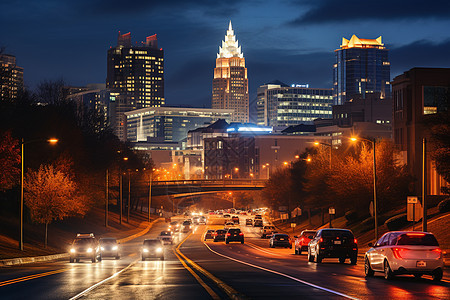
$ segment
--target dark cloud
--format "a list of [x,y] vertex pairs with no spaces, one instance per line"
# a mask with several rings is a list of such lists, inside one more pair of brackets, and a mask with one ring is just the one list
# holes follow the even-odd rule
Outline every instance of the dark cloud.
[[403,46],[397,47],[393,46],[390,51],[391,71],[391,76],[392,78],[414,67],[433,67],[450,68],[450,38],[440,43],[435,43],[428,40],[420,40]]
[[384,21],[388,20],[423,19],[437,19],[448,20],[450,13],[450,2],[446,0],[429,1],[417,0],[401,1],[403,0],[384,0],[372,1],[350,0],[343,1],[329,0],[298,0],[292,2],[307,11],[291,22],[290,25],[302,25],[313,24],[362,21],[369,20],[379,20]]

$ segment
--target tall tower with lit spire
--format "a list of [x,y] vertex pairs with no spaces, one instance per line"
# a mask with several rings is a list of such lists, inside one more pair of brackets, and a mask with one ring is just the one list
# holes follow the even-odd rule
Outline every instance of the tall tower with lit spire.
[[245,59],[242,52],[235,35],[230,21],[226,36],[219,49],[216,60],[216,66],[214,70],[213,88],[212,95],[212,108],[217,109],[233,109],[234,111],[232,118],[233,122],[249,123],[249,101],[248,86],[247,69],[245,66]]

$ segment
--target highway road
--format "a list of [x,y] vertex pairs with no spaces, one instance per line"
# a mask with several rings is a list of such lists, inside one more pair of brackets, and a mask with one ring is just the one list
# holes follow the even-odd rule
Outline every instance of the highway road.
[[175,245],[165,245],[165,260],[148,260],[144,262],[140,260],[140,247],[144,238],[155,238],[159,232],[166,229],[167,225],[162,222],[156,223],[148,234],[122,245],[122,256],[121,260],[105,259],[94,264],[89,261],[71,264],[67,261],[61,261],[0,268],[0,294],[2,299],[178,299],[227,299],[231,298],[254,299],[294,298],[313,299],[450,299],[450,282],[446,280],[437,283],[425,276],[421,280],[410,276],[399,276],[388,282],[380,275],[366,279],[364,275],[362,259],[356,265],[340,264],[334,259],[325,259],[322,264],[308,262],[305,255],[294,255],[293,249],[268,248],[268,239],[260,239],[259,229],[245,226],[241,217],[241,228],[245,234],[245,244],[203,241],[203,233],[208,228],[220,228],[224,226],[211,224],[196,226],[192,232],[185,234],[176,234]]

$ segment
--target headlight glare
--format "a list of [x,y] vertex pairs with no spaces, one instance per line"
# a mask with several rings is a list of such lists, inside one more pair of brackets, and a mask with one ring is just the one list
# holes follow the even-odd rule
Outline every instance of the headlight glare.
[[144,252],[146,253],[150,251],[146,248],[144,248],[143,251]]
[[92,248],[88,248],[87,251],[89,253],[90,253],[94,250]]
[[118,246],[113,246],[112,250],[117,250],[118,248]]
[[162,247],[161,249],[160,247],[156,249],[156,252],[162,252]]
[[70,251],[71,253],[75,253],[77,251],[73,248],[71,248]]
[[101,247],[102,252],[104,249],[104,247]]

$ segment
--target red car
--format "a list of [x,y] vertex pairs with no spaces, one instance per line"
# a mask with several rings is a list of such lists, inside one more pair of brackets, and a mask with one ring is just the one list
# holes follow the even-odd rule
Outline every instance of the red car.
[[305,230],[301,232],[300,236],[294,236],[295,240],[295,254],[299,255],[303,252],[301,251],[307,251],[309,242],[310,242],[312,238],[316,233],[316,231],[312,230]]

